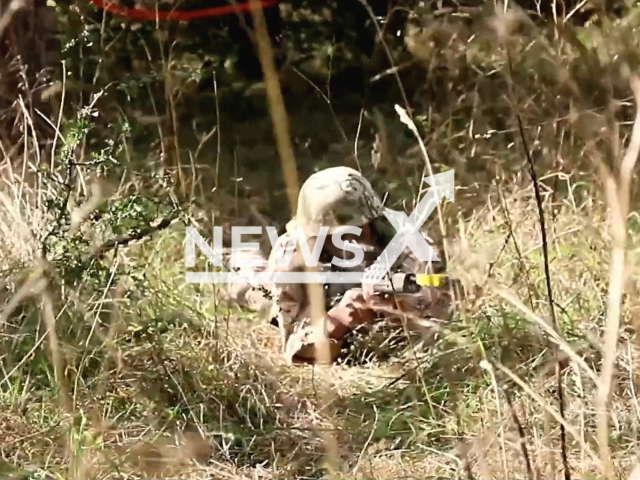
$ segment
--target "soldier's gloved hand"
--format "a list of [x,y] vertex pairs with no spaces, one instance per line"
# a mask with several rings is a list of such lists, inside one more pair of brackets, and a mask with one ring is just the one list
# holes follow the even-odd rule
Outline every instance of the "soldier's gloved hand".
[[387,310],[396,306],[393,296],[386,297],[386,298],[379,295],[374,292],[374,284],[370,283],[366,283],[362,282],[362,295],[367,307],[368,308],[374,311],[381,310]]
[[373,312],[369,309],[363,296],[363,292],[358,289],[351,289],[346,292],[339,303],[328,311],[327,334],[329,338],[338,339],[342,338],[349,330],[373,321],[375,317]]

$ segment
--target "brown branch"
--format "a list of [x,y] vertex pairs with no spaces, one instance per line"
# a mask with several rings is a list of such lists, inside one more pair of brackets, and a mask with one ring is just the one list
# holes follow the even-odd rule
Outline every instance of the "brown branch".
[[102,259],[106,253],[115,248],[121,246],[125,246],[133,242],[145,239],[146,238],[157,232],[165,229],[169,227],[175,219],[175,217],[166,217],[156,224],[147,226],[142,228],[137,232],[122,236],[118,238],[108,240],[96,248],[93,253],[94,258],[98,259]]

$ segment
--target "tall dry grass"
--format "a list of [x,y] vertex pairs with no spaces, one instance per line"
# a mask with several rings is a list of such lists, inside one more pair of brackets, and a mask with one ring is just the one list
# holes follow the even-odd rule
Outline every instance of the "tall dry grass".
[[[124,234],[105,228],[90,213],[110,204],[117,224],[136,214],[121,206],[147,185],[133,175],[115,184],[92,180],[92,167],[78,157],[83,138],[72,138],[57,122],[58,148],[45,175],[56,181],[29,178],[43,153],[33,148],[20,158],[4,156],[0,194],[0,268],[2,272],[0,424],[3,432],[1,469],[8,475],[27,474],[46,478],[183,477],[261,478],[322,477],[327,471],[333,478],[498,477],[557,478],[563,459],[574,477],[626,478],[637,463],[639,404],[637,398],[638,349],[633,320],[639,305],[633,295],[625,295],[625,285],[635,286],[637,255],[632,189],[634,165],[638,154],[638,123],[632,126],[630,141],[578,120],[629,130],[612,112],[588,108],[587,87],[568,77],[565,84],[525,83],[527,62],[558,61],[558,76],[575,69],[584,78],[579,62],[594,61],[590,53],[565,52],[538,31],[517,33],[516,27],[531,28],[517,13],[490,16],[515,54],[512,105],[478,105],[462,130],[462,151],[502,156],[518,166],[526,162],[510,143],[521,141],[510,126],[501,131],[491,128],[490,110],[520,113],[538,160],[538,192],[527,177],[508,172],[508,162],[491,164],[491,177],[473,183],[468,169],[463,170],[455,206],[445,205],[438,220],[446,232],[448,265],[469,293],[451,322],[407,337],[383,324],[359,333],[344,364],[320,368],[287,366],[278,356],[278,333],[240,309],[221,306],[215,287],[183,283],[183,225],[170,220],[157,222],[147,231],[132,227]],[[284,108],[260,9],[253,10],[272,121],[292,212],[297,190],[296,167]],[[433,119],[427,133],[415,106],[407,123],[418,140],[418,154],[395,159],[420,179],[433,152],[457,144],[450,135],[438,143],[434,138],[452,128],[450,119],[468,107],[463,101]],[[549,114],[551,96],[577,88],[569,97],[573,118]],[[217,206],[227,217],[238,212],[237,199],[221,199]],[[196,223],[207,214],[192,205],[179,220]],[[549,51],[531,59],[526,52],[539,45],[558,48],[554,58]],[[479,47],[470,38],[469,50],[449,57],[453,73],[456,63]],[[538,206],[546,212],[547,242],[541,243]],[[552,289],[558,327],[548,316],[547,287]],[[564,413],[555,405],[558,370],[564,394]],[[500,51],[484,56],[485,65],[506,65]],[[588,140],[564,133],[575,127],[591,131]],[[589,71],[617,71],[605,59]],[[536,106],[528,95],[535,86],[545,100]],[[633,64],[629,64],[631,91],[638,97]],[[564,459],[560,443],[560,424],[567,433]],[[23,135],[34,135],[29,119],[25,114]],[[91,247],[85,252],[75,243],[80,234]],[[90,260],[69,274],[71,261]],[[426,46],[433,30],[420,33]],[[176,193],[167,195],[173,204],[180,204]],[[444,58],[442,52],[429,60],[436,64]],[[610,51],[623,44],[611,38]],[[414,198],[425,192],[398,192]],[[46,202],[62,196],[62,206]],[[42,241],[58,239],[45,250]],[[535,119],[547,118],[550,130]]]

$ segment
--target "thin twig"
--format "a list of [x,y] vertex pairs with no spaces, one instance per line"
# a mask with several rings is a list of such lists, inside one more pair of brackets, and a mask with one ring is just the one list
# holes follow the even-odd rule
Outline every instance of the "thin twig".
[[[384,32],[380,27],[377,19],[371,7],[366,0],[360,0],[361,3],[365,8],[377,32],[377,39],[382,45],[387,56],[389,63],[394,67],[396,66],[391,49],[384,38]],[[411,106],[410,106],[407,95],[399,75],[396,69],[393,73],[394,77],[396,80],[403,99],[404,104],[409,118],[413,118]]]
[[[530,168],[531,179],[534,187],[535,196],[539,217],[542,240],[543,259],[548,302],[553,326],[559,333],[560,327],[555,312],[555,305],[553,299],[549,263],[548,246],[544,210],[537,177],[533,160],[527,144],[521,118],[518,112],[516,114],[519,130],[523,146]],[[564,391],[562,376],[562,371],[558,355],[559,353],[557,346],[554,351],[557,392],[560,414],[564,420],[565,416]],[[570,480],[571,476],[568,462],[566,442],[566,433],[563,423],[560,427],[561,453],[565,480]]]
[[[553,299],[550,270],[549,265],[548,244],[544,210],[540,189],[533,159],[527,142],[522,120],[519,111],[515,110],[515,116],[518,124],[518,128],[523,148],[530,170],[531,181],[533,185],[538,212],[542,241],[543,259],[548,303],[553,326],[556,332],[560,333],[560,327],[555,312],[555,305]],[[564,391],[562,377],[562,371],[559,358],[559,351],[557,347],[554,347],[554,354],[556,381],[556,386],[560,415],[564,421],[565,418]],[[563,423],[560,423],[560,432],[561,454],[563,464],[564,476],[565,480],[570,480],[571,477],[567,454],[566,437],[566,431]],[[508,47],[506,50],[509,75],[509,93],[515,109],[515,94],[513,90],[513,64]]]
[[515,425],[516,425],[519,437],[519,441],[522,454],[524,459],[527,472],[527,478],[532,479],[538,478],[538,476],[534,476],[528,451],[527,447],[526,436],[523,426],[514,408],[511,396],[509,392],[509,388],[505,388],[504,391],[507,402]]
[[339,119],[334,110],[330,100],[328,96],[312,81],[300,71],[294,67],[292,67],[292,70],[311,86],[321,97],[327,104],[330,111],[333,117],[337,127],[345,143],[349,143],[349,140],[345,132]]
[[524,274],[529,299],[529,303],[532,309],[534,308],[534,297],[537,297],[538,292],[536,291],[535,286],[531,280],[529,272],[521,250],[515,235],[513,226],[506,201],[499,186],[498,185],[499,207],[503,214],[509,232],[508,241],[509,237],[512,241],[517,258],[521,270]]

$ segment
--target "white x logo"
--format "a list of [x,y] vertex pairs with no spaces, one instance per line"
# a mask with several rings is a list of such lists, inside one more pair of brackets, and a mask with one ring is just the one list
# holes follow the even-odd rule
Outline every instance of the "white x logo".
[[432,186],[409,217],[403,212],[389,210],[383,213],[398,232],[394,237],[376,261],[364,274],[364,282],[369,283],[376,283],[382,280],[384,276],[402,253],[406,247],[410,248],[419,261],[438,261],[439,259],[431,247],[420,233],[419,230],[442,198],[445,195],[450,201],[454,202],[454,169],[440,174],[423,179]]

